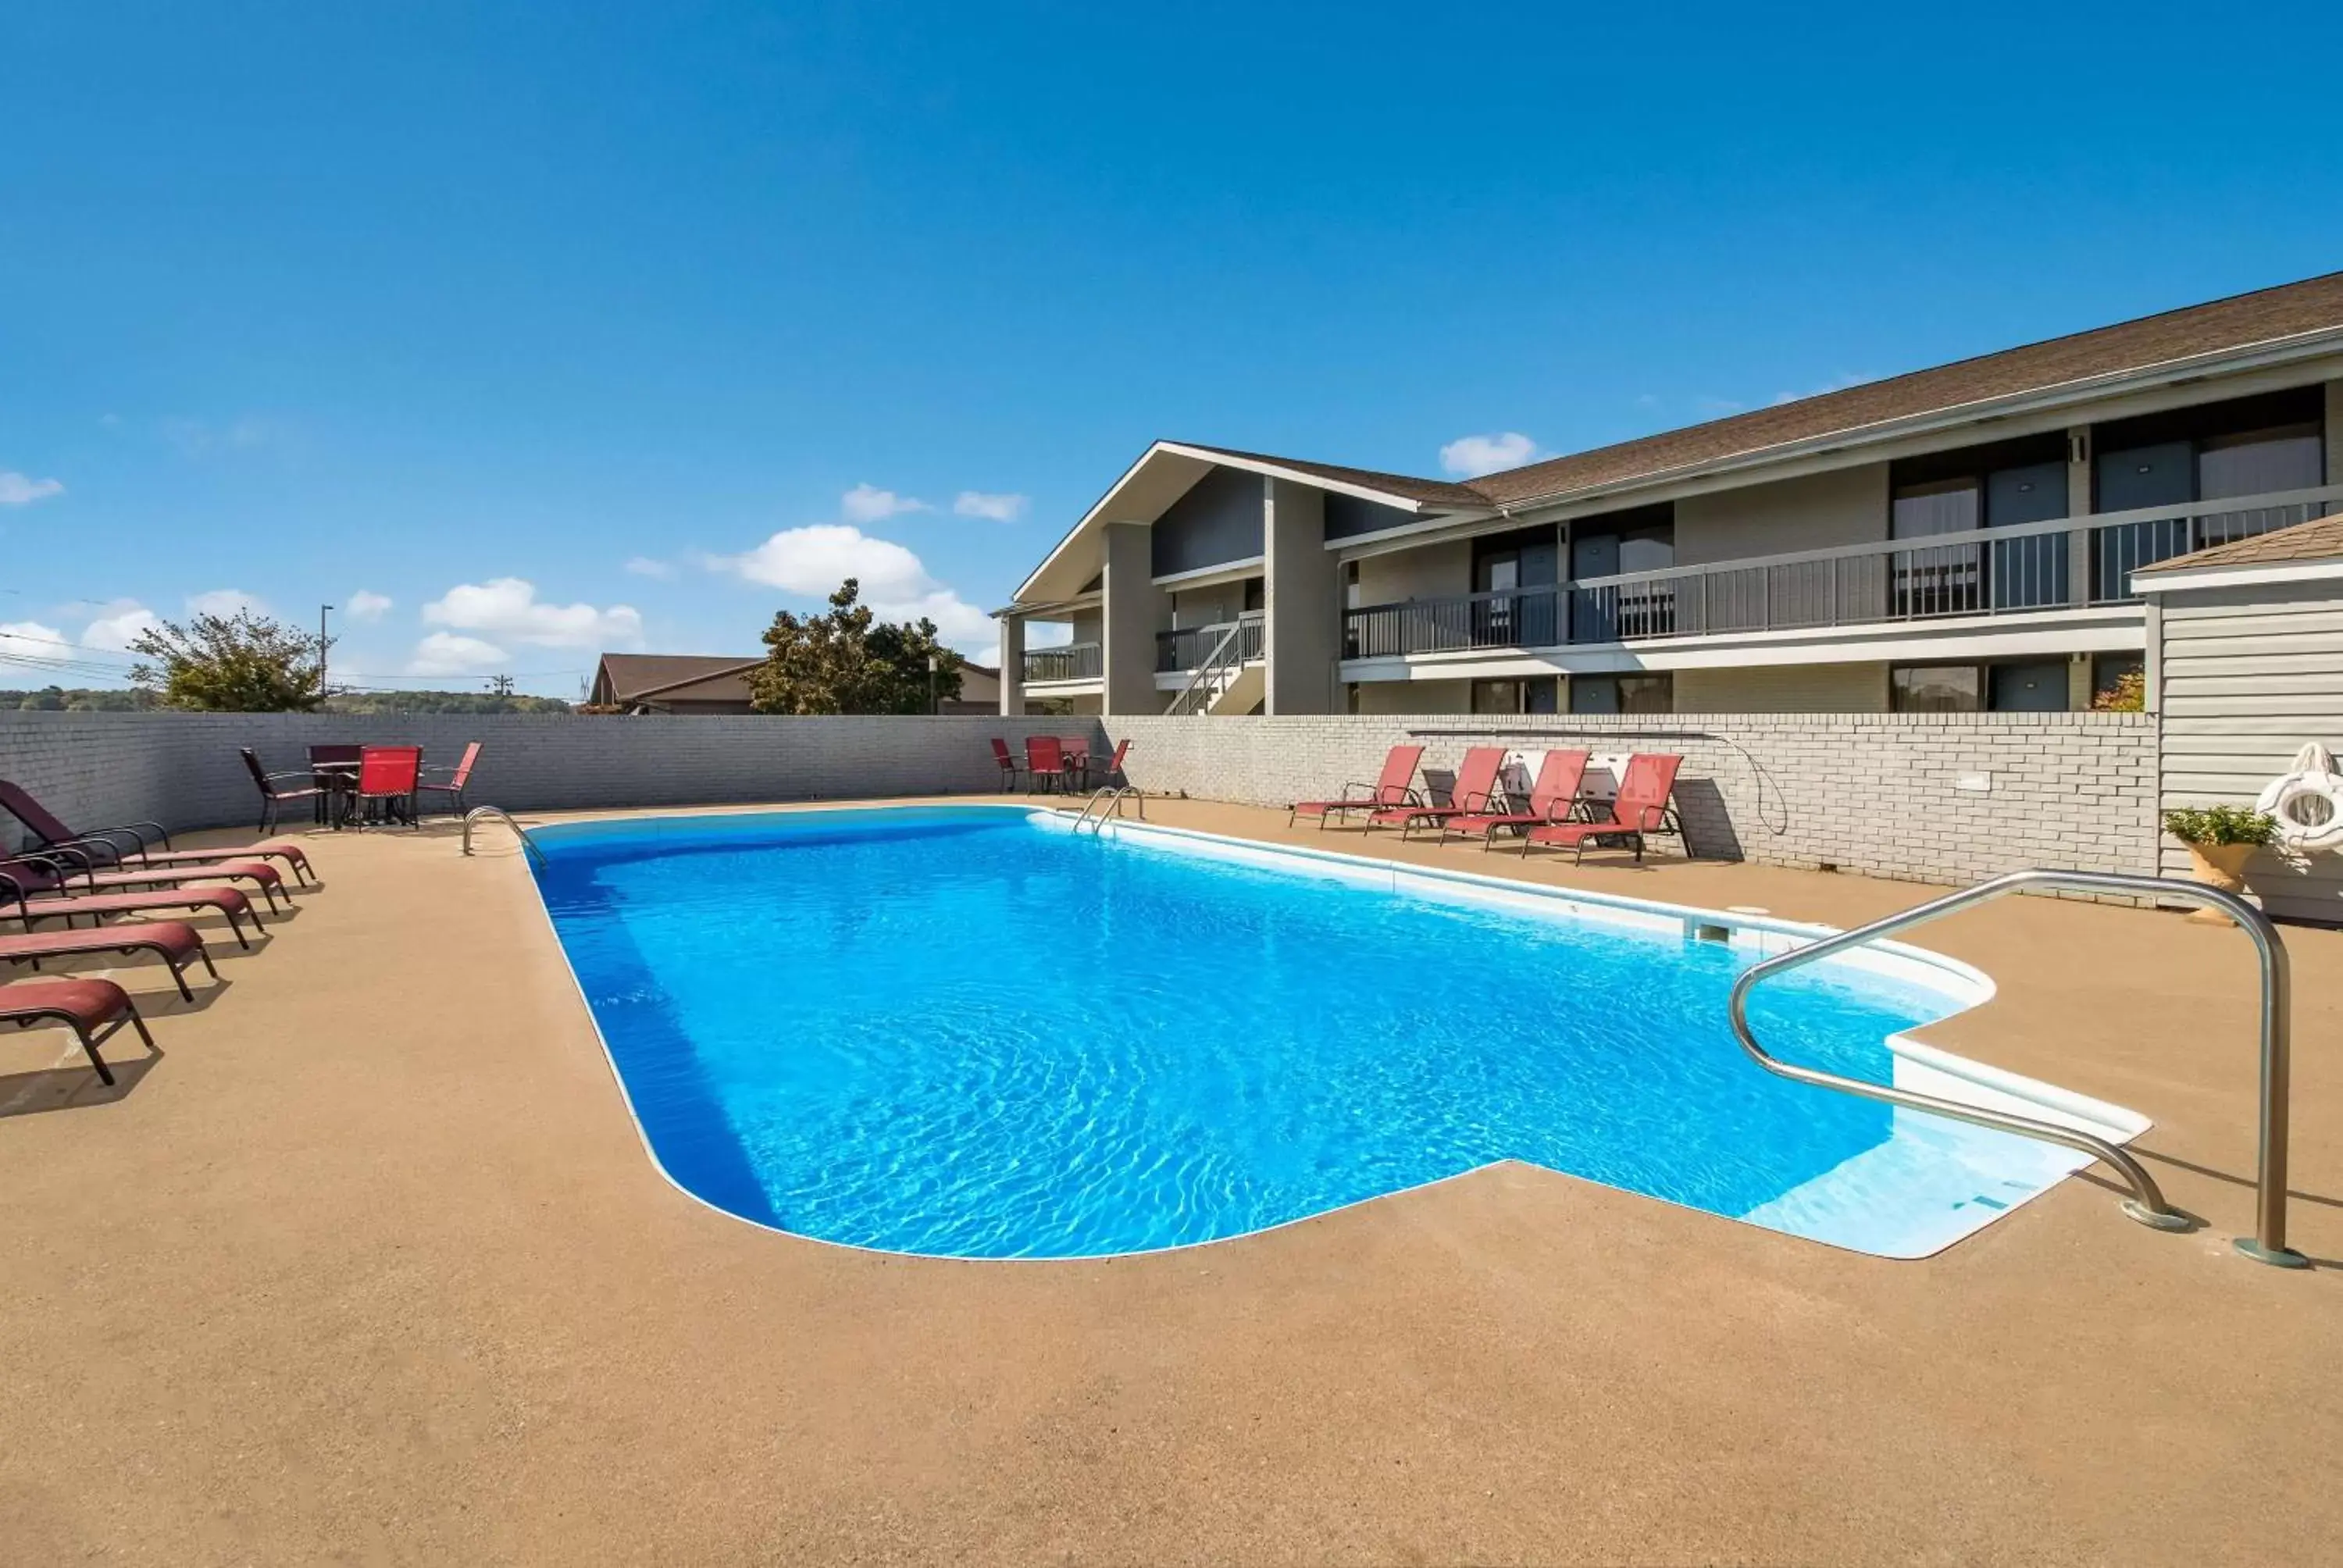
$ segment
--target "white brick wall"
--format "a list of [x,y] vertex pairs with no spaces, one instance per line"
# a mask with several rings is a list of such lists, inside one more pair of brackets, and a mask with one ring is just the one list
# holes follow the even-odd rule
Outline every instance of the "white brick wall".
[[[1420,739],[1429,766],[1453,769],[1467,745],[1505,743],[1523,752],[1566,745],[1599,751],[1672,751],[1684,757],[1675,799],[1696,853],[1800,867],[1825,865],[1877,877],[1963,883],[2031,866],[2154,872],[2154,718],[2138,714],[2055,713],[1952,715],[1411,716],[1225,719],[1110,717],[1102,721],[1111,739],[1132,739],[1129,773],[1142,788],[1268,806],[1331,794],[1349,780],[1373,780],[1390,745]],[[1956,789],[1957,781],[1983,774],[1989,792]]]

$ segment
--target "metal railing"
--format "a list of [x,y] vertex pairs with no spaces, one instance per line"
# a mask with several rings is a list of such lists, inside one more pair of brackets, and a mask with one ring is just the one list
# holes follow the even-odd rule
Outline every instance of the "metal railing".
[[1819,628],[2136,603],[2129,578],[2132,571],[2191,551],[2289,527],[2339,508],[2343,484],[2288,491],[1586,578],[1546,588],[1408,600],[1344,612],[1344,658],[1362,658],[1475,648],[1624,642],[1661,638]]
[[[1236,679],[1246,660],[1243,651],[1247,639],[1242,634],[1249,624],[1258,631],[1259,622],[1228,624],[1219,628],[1221,636],[1194,668],[1184,685],[1165,709],[1167,716],[1203,715]],[[1257,648],[1258,636],[1251,639]]]
[[2275,926],[2262,911],[2233,894],[2192,882],[2122,873],[2031,869],[2011,873],[1760,961],[1740,974],[1727,1003],[1731,1028],[1743,1049],[1761,1068],[1784,1078],[2048,1141],[2086,1152],[2114,1168],[2133,1189],[2122,1208],[2133,1218],[2159,1230],[2187,1230],[2192,1221],[2170,1207],[2146,1170],[2123,1147],[2070,1127],[1781,1061],[1763,1049],[1746,1016],[1748,996],[1764,980],[1976,904],[2031,889],[2080,890],[2192,903],[2225,913],[2251,937],[2258,952],[2261,981],[2257,1234],[2233,1243],[2247,1257],[2280,1267],[2307,1268],[2309,1261],[2285,1245],[2289,1105],[2289,971],[2286,950]]
[[1123,800],[1129,799],[1136,802],[1138,818],[1144,821],[1144,794],[1133,785],[1117,787],[1102,787],[1093,791],[1075,819],[1072,830],[1077,837],[1086,822],[1093,824],[1094,836],[1102,834],[1104,825],[1111,817],[1120,817]]
[[1027,649],[1023,656],[1023,680],[1028,684],[1097,679],[1102,675],[1101,645],[1097,643],[1078,643],[1045,648]]
[[1233,630],[1239,634],[1239,662],[1252,662],[1262,658],[1263,613],[1255,611],[1243,614],[1237,620],[1157,633],[1157,673],[1171,673],[1196,668],[1218,648],[1224,635]]
[[547,858],[525,829],[503,809],[491,805],[483,805],[468,810],[462,823],[461,851],[466,858],[473,855],[472,838],[475,824],[485,818],[501,820],[514,831],[525,851],[540,871],[547,868]]

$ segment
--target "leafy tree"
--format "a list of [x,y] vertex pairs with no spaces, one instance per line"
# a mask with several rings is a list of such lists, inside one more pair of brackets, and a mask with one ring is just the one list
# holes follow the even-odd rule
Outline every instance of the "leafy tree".
[[186,709],[247,712],[310,711],[324,699],[322,659],[329,642],[246,610],[230,617],[197,613],[185,627],[168,622],[138,637],[129,648],[144,660],[132,670],[131,679],[139,687],[160,691],[166,707]]
[[960,657],[938,642],[936,626],[926,618],[901,625],[877,621],[870,608],[859,602],[859,581],[850,577],[830,598],[828,613],[800,617],[783,610],[762,638],[769,650],[764,664],[749,674],[752,707],[760,713],[797,715],[847,714],[921,714],[930,710],[930,658],[936,660],[933,692],[938,701],[957,699],[961,687]]

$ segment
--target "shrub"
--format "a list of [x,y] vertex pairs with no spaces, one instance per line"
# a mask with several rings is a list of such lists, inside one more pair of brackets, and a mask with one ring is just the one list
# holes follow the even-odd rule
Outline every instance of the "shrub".
[[2167,810],[2163,817],[2164,827],[2173,837],[2192,845],[2268,845],[2276,838],[2277,823],[2275,818],[2247,808],[2227,806]]

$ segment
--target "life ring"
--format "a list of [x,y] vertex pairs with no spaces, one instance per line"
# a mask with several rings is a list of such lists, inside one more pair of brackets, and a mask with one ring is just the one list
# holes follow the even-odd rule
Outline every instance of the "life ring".
[[2257,799],[2256,809],[2275,819],[2277,838],[2281,849],[2298,855],[2343,850],[2343,776],[2338,775],[2335,759],[2321,745],[2304,746],[2289,771],[2263,789]]

